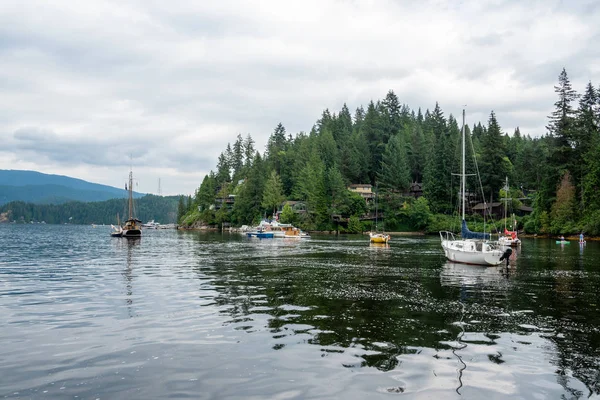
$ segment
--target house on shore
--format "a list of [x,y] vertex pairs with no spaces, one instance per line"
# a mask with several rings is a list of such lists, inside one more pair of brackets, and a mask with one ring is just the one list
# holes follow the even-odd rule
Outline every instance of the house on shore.
[[[490,215],[497,219],[501,219],[504,218],[504,202],[493,202],[491,203],[479,203],[472,207],[473,212],[481,215],[490,216]],[[530,214],[533,210],[532,207],[521,204],[516,210],[511,211],[510,208],[507,211],[507,215],[513,212],[518,216],[522,216]]]
[[347,188],[350,192],[358,193],[365,201],[368,204],[374,201],[375,195],[372,190],[372,185],[370,184],[350,184]]

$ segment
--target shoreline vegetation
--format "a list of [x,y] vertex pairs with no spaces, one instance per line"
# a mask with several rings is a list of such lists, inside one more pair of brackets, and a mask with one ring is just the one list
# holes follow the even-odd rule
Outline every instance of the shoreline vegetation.
[[[123,216],[127,213],[127,199],[117,198],[109,200],[92,202],[73,201],[59,204],[37,204],[15,201],[0,206],[0,224],[16,222],[18,223],[74,224],[86,225],[91,224],[117,224],[117,214]],[[178,196],[158,196],[149,194],[134,200],[136,213],[142,221],[156,220],[164,224],[176,223]]]
[[[269,137],[264,153],[258,151],[251,136],[238,136],[219,156],[215,170],[206,175],[193,196],[179,197],[178,222],[181,227],[257,225],[262,219],[277,219],[283,223],[291,223],[308,232],[358,233],[378,230],[373,222],[380,220],[379,230],[390,232],[422,232],[426,234],[446,230],[455,232],[461,228],[454,217],[458,209],[459,179],[448,179],[460,166],[460,129],[452,113],[446,116],[437,102],[432,110],[411,109],[390,90],[384,99],[370,102],[366,108],[358,107],[352,115],[345,103],[338,113],[325,109],[310,131],[290,134],[280,122]],[[553,237],[583,234],[587,237],[600,236],[600,157],[600,91],[590,81],[581,95],[574,91],[564,68],[554,89],[557,96],[554,110],[548,118],[546,135],[532,137],[517,126],[511,135],[503,131],[493,110],[486,124],[467,121],[468,153],[466,173],[472,175],[479,171],[480,182],[467,182],[469,225],[475,231],[499,232],[504,225],[513,230],[513,217],[520,235],[524,237]],[[507,215],[515,215],[505,222],[498,208],[504,198],[508,198]],[[369,186],[368,195],[348,190],[351,186]],[[508,192],[504,187],[507,178],[512,184]],[[373,202],[378,195],[378,208]]]

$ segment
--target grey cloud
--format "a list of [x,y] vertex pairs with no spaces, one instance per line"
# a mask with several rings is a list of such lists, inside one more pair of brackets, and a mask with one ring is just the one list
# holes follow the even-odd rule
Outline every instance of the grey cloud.
[[34,157],[43,157],[50,161],[68,165],[88,164],[100,166],[107,165],[128,165],[129,151],[136,158],[143,158],[146,151],[143,147],[136,146],[131,143],[121,143],[114,141],[103,140],[97,137],[80,137],[76,138],[60,136],[50,130],[35,128],[22,128],[14,132],[14,146],[16,151],[29,153]]
[[82,71],[93,69],[99,71],[106,67],[115,66],[123,67],[133,63],[142,61],[140,53],[134,54],[131,49],[126,49],[114,46],[104,46],[100,43],[93,43],[93,40],[85,40],[85,38],[74,38],[67,40],[63,38],[57,38],[42,32],[0,32],[3,38],[0,44],[0,50],[4,52],[27,49],[35,49],[51,56],[55,60],[70,68]]
[[109,165],[127,167],[132,162],[141,167],[147,166],[156,167],[173,168],[184,171],[202,171],[214,168],[212,162],[222,150],[216,146],[198,147],[192,146],[177,149],[169,148],[163,139],[138,142],[127,137],[114,139],[101,139],[98,134],[90,138],[78,138],[62,137],[50,130],[35,128],[21,128],[14,133],[13,148],[20,152],[28,152],[34,157],[44,157],[49,160],[66,165],[88,164],[100,166]]
[[583,4],[582,7],[582,12],[588,14],[594,14],[600,11],[600,4],[598,1],[594,0],[589,0],[588,2]]
[[17,30],[10,30],[5,25],[0,31],[0,52],[11,57],[15,51],[33,50],[45,55],[50,63],[77,74],[110,75],[113,70],[120,71],[138,65],[149,63],[154,57],[130,44],[125,46],[116,42],[117,38],[112,39],[101,39],[86,35],[78,35],[56,34],[52,29],[44,30],[38,30],[33,27],[27,28],[21,27]]
[[215,170],[215,166],[214,161],[218,156],[222,150],[216,150],[207,152],[205,149],[197,148],[193,148],[185,153],[178,152],[169,156],[162,165],[163,166],[177,169],[179,171],[191,173],[201,171],[207,172],[211,170]]
[[227,15],[209,15],[199,10],[195,12],[178,12],[170,7],[149,9],[149,12],[155,19],[163,21],[164,24],[173,28],[173,30],[188,37],[204,37],[209,35],[213,37],[250,36],[265,35],[267,32],[261,24],[254,20],[243,15],[238,15],[231,13]]
[[[572,83],[577,80],[584,80],[589,74],[589,66],[597,60],[600,55],[587,54],[583,51],[572,58],[579,60],[576,64],[567,60],[541,61],[535,64],[528,64],[523,61],[521,67],[515,70],[513,76],[524,88],[541,87],[545,88],[550,93],[555,93],[553,88],[558,82],[558,77],[564,67]],[[582,92],[584,88],[574,86],[575,91]]]
[[480,46],[496,46],[501,44],[507,35],[513,35],[510,33],[506,33],[492,32],[487,34],[472,37],[470,40],[473,44]]
[[[170,148],[168,143],[164,143],[164,139],[138,141],[125,137],[113,139],[102,139],[100,135],[82,138],[63,137],[50,130],[35,128],[21,128],[14,133],[12,146],[19,154],[26,153],[33,159],[43,158],[51,162],[67,166],[86,164],[98,166],[106,166],[121,167],[125,169],[133,163],[139,168],[147,167],[158,168],[171,168],[185,172],[208,171],[214,168],[214,160],[223,149],[219,145],[209,146],[190,146],[179,148]],[[3,151],[12,149],[8,148]]]
[[[374,82],[383,79],[396,80],[400,80],[408,78],[411,76],[413,68],[401,66],[382,66],[376,64],[368,66],[348,66],[347,70],[343,72],[346,77],[356,79],[362,82]],[[336,75],[336,71],[332,71],[332,75]]]
[[[174,1],[167,3],[134,0],[112,3],[73,3],[61,9],[46,2],[35,3],[35,15],[18,1],[9,2],[8,12],[0,16],[0,123],[1,152],[62,167],[80,164],[119,169],[128,168],[128,153],[134,148],[134,164],[158,174],[183,174],[185,183],[215,168],[218,154],[240,134],[250,133],[261,151],[276,124],[281,121],[290,134],[310,130],[325,108],[337,113],[345,101],[352,112],[359,106],[381,98],[392,88],[410,108],[432,109],[439,100],[446,116],[459,113],[463,103],[469,103],[469,122],[486,122],[492,108],[505,131],[510,132],[518,125],[538,134],[544,133],[545,117],[555,101],[553,88],[564,65],[579,92],[590,78],[597,87],[600,77],[591,75],[590,66],[598,64],[600,48],[596,45],[600,28],[594,22],[600,10],[594,3],[537,3],[531,6],[510,0],[470,3],[428,2],[417,11],[398,2],[307,4],[297,11],[304,15],[291,15],[285,3],[275,2],[259,6],[243,2],[211,3]],[[558,15],[590,27],[580,39],[582,47],[553,52],[551,40],[561,34],[545,28],[546,17],[551,24]],[[533,20],[539,21],[537,37],[527,30]],[[337,16],[327,15],[328,8],[335,7]]]

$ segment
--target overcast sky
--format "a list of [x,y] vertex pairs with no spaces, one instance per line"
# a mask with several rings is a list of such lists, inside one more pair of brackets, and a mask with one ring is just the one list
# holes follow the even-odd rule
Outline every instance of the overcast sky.
[[598,88],[600,77],[600,1],[411,1],[305,0],[300,2],[280,1],[185,1],[123,0],[107,1],[1,0],[0,5],[0,169],[25,169],[69,176],[118,187],[123,186],[132,163],[140,192],[157,193],[159,177],[163,194],[193,194],[206,173],[215,168],[217,157],[239,135],[251,134],[262,153],[269,135],[280,121],[290,134],[310,130],[325,108],[337,113],[345,101],[352,112],[372,100],[383,99],[390,88],[410,108],[433,109],[437,100],[446,115],[459,115],[463,104],[467,104],[467,123],[485,122],[493,109],[503,130],[512,134],[517,125],[523,134],[545,135],[545,123],[556,99],[553,88],[564,66],[576,90],[581,93],[589,80]]

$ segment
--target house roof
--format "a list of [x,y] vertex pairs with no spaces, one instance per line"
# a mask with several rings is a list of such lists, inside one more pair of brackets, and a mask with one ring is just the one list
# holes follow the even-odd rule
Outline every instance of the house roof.
[[365,187],[372,187],[372,185],[370,184],[350,184],[349,186],[348,184],[348,188]]
[[283,204],[286,205],[286,204],[289,205],[302,204],[306,203],[303,201],[297,201],[291,200],[287,200],[286,202],[285,200]]
[[479,203],[472,208],[474,210],[482,210],[486,208],[487,205],[487,209],[488,209],[500,206],[503,203],[499,202],[493,202],[491,203],[487,203],[485,207],[484,204],[485,203]]

